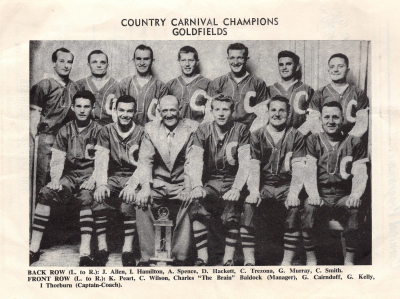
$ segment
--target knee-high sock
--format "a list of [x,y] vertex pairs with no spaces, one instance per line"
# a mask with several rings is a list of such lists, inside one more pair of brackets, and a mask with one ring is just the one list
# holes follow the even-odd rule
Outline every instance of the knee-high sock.
[[130,216],[124,216],[124,236],[125,236],[123,248],[122,252],[132,252],[133,250],[133,241],[136,228],[136,221],[134,217]]
[[108,219],[106,210],[101,210],[99,211],[95,211],[93,212],[95,225],[95,229],[98,242],[98,249],[101,250],[108,250],[106,239],[106,230]]
[[244,257],[244,265],[249,264],[247,263],[254,264],[255,264],[255,240],[254,229],[250,227],[241,226],[240,231]]
[[224,265],[227,261],[233,260],[237,242],[239,237],[239,230],[238,228],[230,227],[227,232],[225,240],[225,252],[223,260]]
[[80,254],[81,256],[86,255],[90,255],[91,249],[90,251],[90,246],[91,236],[93,232],[93,227],[94,223],[92,211],[89,206],[89,208],[85,207],[81,209],[80,214],[80,227],[81,237]]
[[307,260],[307,265],[317,265],[317,260],[315,250],[315,244],[313,236],[311,231],[302,231],[304,247],[306,252]]
[[40,244],[43,236],[43,233],[49,220],[50,212],[50,206],[41,204],[39,203],[36,208],[35,211],[33,225],[33,229],[31,242],[30,247],[30,251],[34,252],[38,252],[40,248]]
[[354,265],[354,259],[358,244],[359,240],[358,241],[359,236],[357,231],[349,231],[351,232],[347,232],[344,236],[345,240],[346,251],[344,264],[347,265]]
[[281,265],[286,266],[291,265],[294,256],[296,251],[299,246],[300,240],[300,231],[286,231],[284,235],[284,256]]
[[206,262],[208,261],[208,230],[207,226],[199,221],[195,220],[194,219],[193,225],[193,229],[194,237],[196,245],[198,258],[200,258]]

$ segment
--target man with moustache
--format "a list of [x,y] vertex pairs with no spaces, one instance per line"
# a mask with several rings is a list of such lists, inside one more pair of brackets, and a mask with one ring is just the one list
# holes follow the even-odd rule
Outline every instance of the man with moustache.
[[278,67],[281,78],[280,82],[277,82],[269,87],[270,94],[271,98],[277,95],[285,97],[289,100],[290,108],[287,125],[297,129],[306,121],[306,115],[310,101],[313,95],[314,91],[310,86],[300,81],[299,75],[300,65],[300,57],[293,52],[284,50],[278,53]]
[[51,208],[55,202],[66,204],[74,204],[80,208],[80,226],[81,234],[80,259],[79,266],[92,266],[93,259],[91,252],[90,244],[93,227],[93,219],[91,207],[93,200],[93,192],[95,181],[92,175],[94,167],[94,149],[101,126],[96,122],[92,120],[91,113],[95,103],[95,96],[88,91],[78,91],[72,99],[72,109],[75,115],[75,120],[68,123],[59,130],[52,148],[52,155],[50,165],[50,170],[51,182],[46,185],[41,191],[39,195],[39,202],[36,207],[34,216],[32,237],[30,247],[30,264],[39,260],[40,255],[39,251],[42,238],[50,217]]
[[77,84],[80,90],[89,90],[96,96],[96,104],[93,113],[95,120],[102,125],[105,125],[113,122],[113,111],[115,114],[115,102],[118,97],[119,87],[117,81],[107,74],[109,63],[107,54],[100,50],[93,50],[88,56],[88,65],[91,71],[91,75],[78,81]]
[[[328,61],[328,71],[332,82],[329,84],[316,91],[310,103],[310,117],[312,114],[316,118],[320,118],[321,114],[321,110],[324,104],[333,101],[339,102],[341,104],[343,111],[344,122],[341,129],[344,133],[358,137],[362,137],[368,130],[368,114],[369,100],[364,91],[352,85],[349,85],[347,81],[347,76],[350,70],[349,65],[349,60],[347,56],[341,53],[338,53],[331,56]],[[313,128],[313,132],[322,132],[321,123],[319,119],[317,128]]]
[[307,139],[307,155],[305,177],[305,187],[309,198],[305,201],[302,227],[304,243],[307,255],[307,265],[316,265],[317,261],[315,253],[313,234],[317,223],[322,223],[322,229],[328,228],[328,221],[333,218],[339,221],[344,228],[344,235],[346,246],[345,265],[353,265],[356,251],[358,244],[359,209],[362,203],[362,198],[365,191],[368,178],[367,169],[368,156],[366,148],[360,138],[342,132],[342,128],[346,122],[344,117],[342,104],[336,101],[332,101],[324,104],[322,108],[322,122],[323,132],[310,135]]
[[60,48],[53,52],[52,58],[54,73],[33,86],[30,92],[30,135],[33,140],[38,133],[37,169],[32,170],[37,172],[36,183],[36,190],[40,191],[46,184],[49,180],[49,166],[51,158],[51,150],[58,130],[65,124],[74,118],[70,109],[72,103],[72,99],[78,89],[76,83],[70,80],[69,77],[74,59],[73,55],[67,48]]
[[143,126],[148,122],[155,118],[155,108],[158,102],[163,96],[167,94],[167,90],[161,81],[152,76],[152,64],[154,60],[153,55],[153,51],[150,47],[143,45],[139,45],[135,50],[133,60],[136,68],[137,74],[123,79],[119,84],[119,95],[129,95],[135,98],[137,102],[137,111],[135,117],[135,121],[139,124]]
[[187,118],[201,122],[204,117],[204,106],[207,100],[205,97],[207,94],[208,87],[211,81],[200,74],[198,69],[199,59],[196,49],[190,46],[185,46],[180,49],[178,53],[178,60],[181,67],[182,75],[170,81],[166,84],[168,94],[173,95],[178,99],[181,109],[181,115],[183,118]]
[[[233,121],[233,117],[235,102],[231,97],[222,94],[213,98],[211,104],[211,112],[214,117],[214,121],[200,124],[194,136],[190,157],[190,175],[192,186],[191,196],[193,200],[190,210],[191,218],[193,222],[193,230],[197,251],[197,257],[196,266],[204,266],[209,263],[208,244],[208,236],[212,219],[222,221],[222,226],[224,230],[225,244],[224,256],[222,262],[223,266],[233,266],[235,250],[239,236],[241,214],[243,205],[244,197],[243,187],[247,181],[250,156],[249,133],[245,124]],[[245,256],[247,241],[246,236],[242,235]],[[254,261],[245,260],[245,264],[254,266]]]
[[248,57],[249,52],[247,47],[239,42],[228,46],[227,51],[228,57],[227,57],[231,70],[228,74],[222,76],[217,78],[210,83],[209,90],[210,95],[214,97],[219,94],[223,94],[232,98],[234,102],[233,120],[245,124],[249,129],[256,117],[254,107],[268,98],[268,88],[263,80],[247,72],[246,67],[247,62],[250,57]]
[[122,262],[123,266],[136,266],[133,253],[133,242],[136,226],[135,209],[133,204],[135,201],[136,191],[139,181],[136,175],[137,161],[137,156],[141,142],[144,129],[139,125],[135,124],[133,120],[137,107],[135,99],[128,95],[118,97],[116,104],[116,108],[117,122],[104,126],[99,135],[96,147],[95,170],[96,186],[97,188],[94,194],[94,198],[96,202],[93,208],[94,218],[99,250],[97,254],[97,262],[99,266],[105,266],[109,256],[106,240],[107,213],[106,208],[120,209],[123,215],[124,239],[124,243],[122,251]]
[[[245,208],[246,227],[248,234],[254,239],[254,225],[251,217],[255,211],[264,223],[266,223],[268,231],[262,233],[274,236],[278,236],[277,242],[281,243],[283,238],[284,252],[281,265],[286,266],[290,265],[299,246],[301,236],[300,232],[299,195],[303,185],[302,172],[304,168],[305,150],[305,136],[294,128],[288,126],[290,106],[287,98],[280,96],[275,96],[268,102],[268,109],[269,123],[253,132],[250,139],[251,151],[250,171],[247,183],[250,194],[246,199]],[[252,257],[254,259],[254,242],[249,245],[253,248]]]
[[141,261],[138,266],[148,266],[151,258],[155,256],[154,248],[155,240],[154,218],[160,208],[165,207],[169,210],[169,218],[174,221],[172,240],[172,257],[176,266],[186,265],[190,247],[191,231],[190,221],[187,212],[191,188],[188,172],[188,151],[192,141],[192,136],[198,125],[196,121],[179,118],[180,110],[178,100],[172,94],[161,98],[159,105],[161,121],[157,120],[149,123],[145,127],[145,132],[140,150],[138,171],[141,177],[141,190],[137,196],[137,223],[141,253]]

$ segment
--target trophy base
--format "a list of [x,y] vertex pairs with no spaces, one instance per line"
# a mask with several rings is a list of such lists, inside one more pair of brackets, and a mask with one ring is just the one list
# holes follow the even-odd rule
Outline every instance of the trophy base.
[[150,261],[155,264],[155,265],[160,267],[167,266],[168,266],[168,263],[172,263],[173,261],[173,259],[167,258],[150,258]]

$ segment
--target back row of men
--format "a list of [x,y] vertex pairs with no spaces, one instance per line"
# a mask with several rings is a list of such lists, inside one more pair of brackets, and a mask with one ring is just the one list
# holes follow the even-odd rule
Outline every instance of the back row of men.
[[[93,210],[99,247],[97,260],[105,262],[108,254],[105,239],[106,207],[123,207],[125,235],[123,254],[123,265],[132,265],[132,241],[137,221],[143,265],[147,263],[154,253],[153,209],[165,205],[170,206],[175,222],[173,255],[178,264],[186,261],[191,237],[187,225],[192,223],[198,254],[198,265],[207,264],[207,222],[211,216],[221,215],[227,230],[224,264],[232,264],[234,250],[240,231],[246,264],[254,264],[254,230],[252,221],[255,205],[266,201],[261,198],[273,199],[290,212],[286,223],[284,264],[289,263],[300,239],[298,194],[303,186],[301,175],[306,150],[305,139],[312,128],[321,134],[309,137],[312,146],[307,145],[307,157],[313,157],[307,165],[324,168],[309,172],[308,179],[319,176],[307,189],[310,198],[305,210],[309,216],[303,230],[304,244],[310,253],[309,263],[315,262],[311,233],[316,208],[324,199],[325,207],[348,206],[350,211],[357,211],[366,183],[366,152],[364,144],[356,137],[366,132],[368,99],[362,91],[346,83],[348,60],[343,54],[334,54],[328,61],[332,83],[313,94],[312,88],[296,80],[299,63],[298,56],[291,52],[285,51],[279,53],[278,60],[282,80],[268,89],[263,81],[247,73],[248,50],[243,44],[232,44],[227,50],[232,72],[211,82],[197,73],[198,58],[195,49],[188,47],[181,48],[178,57],[182,66],[182,76],[169,82],[168,89],[151,76],[152,50],[144,45],[135,50],[134,59],[138,74],[118,83],[106,76],[108,63],[106,54],[95,50],[87,57],[93,75],[78,82],[83,88],[77,88],[68,78],[73,60],[72,54],[67,49],[59,49],[53,53],[55,77],[41,81],[32,88],[31,107],[41,112],[40,117],[33,110],[31,115],[33,135],[38,132],[38,186],[41,190],[35,214],[31,247],[31,260],[38,258],[41,237],[50,213],[50,203],[56,200],[63,201],[78,193],[77,199],[81,201],[82,264],[90,264],[90,237],[93,225]],[[349,245],[346,262],[352,263],[355,245]],[[317,111],[306,119],[308,102]],[[353,175],[347,174],[346,167],[353,161]],[[67,121],[72,104],[73,120],[60,129]],[[91,119],[91,114],[101,124],[111,123],[103,128]],[[354,231],[355,214],[351,218],[350,232]],[[247,198],[243,188],[246,183],[250,194]],[[179,117],[180,113],[201,123]],[[321,111],[323,130],[319,128]],[[48,172],[51,178],[50,183],[42,189],[48,181]],[[160,118],[153,110],[157,106]],[[260,122],[254,121],[258,113]],[[93,195],[97,203],[92,206]],[[119,99],[113,104],[116,93]],[[140,147],[139,159],[135,158]],[[165,97],[166,92],[175,95]]]

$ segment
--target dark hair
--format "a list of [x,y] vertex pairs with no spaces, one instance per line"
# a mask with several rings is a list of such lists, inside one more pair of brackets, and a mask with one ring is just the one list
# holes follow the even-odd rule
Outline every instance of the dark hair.
[[344,59],[344,60],[348,68],[349,66],[349,60],[347,56],[341,53],[338,53],[334,54],[329,58],[328,63],[329,64],[332,59],[335,58],[340,58]]
[[341,112],[343,115],[343,110],[342,106],[339,102],[335,101],[333,101],[325,103],[322,107],[321,112],[322,113],[323,108],[326,107],[334,107],[338,108]]
[[75,95],[73,96],[72,101],[72,105],[74,105],[76,100],[76,99],[80,98],[89,99],[93,107],[96,101],[95,97],[92,92],[91,92],[87,90],[80,90],[82,91],[77,91]]
[[153,49],[152,51],[151,47],[141,44],[142,45],[137,46],[134,52],[133,60],[134,58],[135,60],[135,54],[137,50],[142,50],[142,51],[146,50],[150,51],[151,60],[153,60]]
[[225,94],[220,94],[212,98],[211,105],[211,109],[214,109],[213,104],[214,101],[226,102],[230,103],[230,107],[231,111],[234,111],[234,104],[235,104],[232,98],[232,97],[224,95]]
[[295,54],[296,53],[289,51],[285,50],[278,53],[278,62],[279,60],[279,59],[283,57],[287,57],[292,58],[294,63],[297,65],[299,65],[300,60],[299,56]]
[[178,61],[180,58],[181,53],[194,53],[194,57],[197,62],[198,60],[198,53],[196,49],[190,46],[185,46],[181,48],[178,53]]
[[229,56],[229,50],[244,50],[244,56],[247,60],[248,56],[248,52],[249,53],[248,49],[244,44],[240,43],[233,43],[235,44],[230,44],[227,49],[227,53]]
[[122,96],[121,96],[117,99],[116,104],[116,108],[117,108],[119,103],[134,103],[134,107],[135,113],[137,108],[137,103],[135,99],[132,96],[128,95],[124,95]]
[[74,61],[74,55],[67,49],[63,47],[61,48],[60,48],[54,51],[52,55],[52,60],[54,63],[57,62],[57,58],[58,52],[70,53],[72,56]]
[[93,50],[88,56],[88,62],[90,65],[90,59],[91,55],[98,54],[104,54],[106,56],[107,62],[108,64],[108,58],[107,54],[100,50]]
[[268,111],[270,108],[270,104],[275,101],[279,101],[285,103],[286,105],[287,111],[289,114],[290,108],[289,100],[285,97],[278,95],[274,96],[267,104]]

